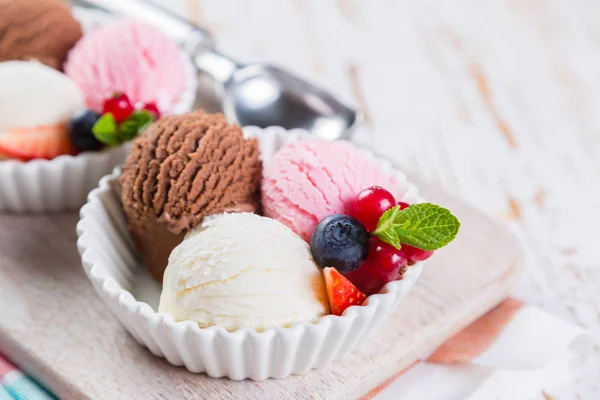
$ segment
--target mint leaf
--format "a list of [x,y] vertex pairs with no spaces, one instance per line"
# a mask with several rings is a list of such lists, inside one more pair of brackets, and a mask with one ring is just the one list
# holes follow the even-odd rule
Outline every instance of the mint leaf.
[[146,127],[154,120],[154,115],[149,112],[145,110],[138,110],[140,111],[135,111],[129,116],[125,122],[130,121],[134,121],[140,132]]
[[403,243],[424,250],[436,250],[448,244],[455,238],[460,226],[460,222],[449,210],[430,203],[413,204],[402,211],[398,205],[383,213],[373,234],[383,241],[390,244],[399,249]]
[[143,110],[139,111],[135,111],[124,121],[120,124],[118,128],[119,134],[119,142],[124,143],[133,139],[145,129],[154,119],[153,115],[147,111]]
[[117,134],[118,128],[113,114],[109,113],[105,113],[96,122],[92,128],[92,132],[97,139],[101,142],[105,144],[114,146],[120,144],[119,139]]
[[377,236],[383,241],[390,244],[398,249],[402,248],[401,247],[398,236],[394,228],[394,222],[398,215],[400,211],[400,207],[398,205],[387,210],[380,218],[376,230],[372,233]]
[[133,139],[138,135],[138,127],[135,121],[124,120],[118,127],[118,134],[119,132],[118,138],[120,143],[124,143]]

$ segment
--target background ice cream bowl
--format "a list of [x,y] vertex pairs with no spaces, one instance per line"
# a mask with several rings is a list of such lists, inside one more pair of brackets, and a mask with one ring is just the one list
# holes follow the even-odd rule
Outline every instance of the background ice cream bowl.
[[[77,227],[78,245],[85,271],[97,292],[135,339],[157,356],[166,358],[171,364],[185,367],[192,372],[203,372],[212,377],[226,377],[236,380],[244,379],[261,380],[268,378],[281,378],[294,374],[302,374],[341,359],[363,342],[368,334],[379,327],[410,291],[422,271],[423,263],[418,263],[408,269],[403,280],[388,283],[379,293],[369,297],[363,305],[348,308],[342,316],[325,315],[316,324],[299,323],[289,327],[273,327],[260,332],[245,328],[230,333],[221,327],[200,328],[196,323],[189,321],[176,322],[170,315],[156,312],[160,290],[159,284],[153,281],[139,261],[128,233],[116,184],[121,171],[117,168],[112,174],[103,178],[98,188],[91,192],[88,203],[81,209],[81,219]],[[287,131],[280,127],[260,128],[246,127],[243,134],[258,138],[263,159],[268,159],[287,142],[310,138],[308,133],[301,130]],[[403,200],[413,203],[419,200],[415,186],[407,182],[404,174],[394,168],[387,160],[378,158],[364,150],[368,156],[395,175],[400,182],[406,182],[408,190]]]
[[[15,160],[0,160],[0,212],[41,212],[75,210],[80,208],[85,202],[90,191],[97,186],[101,177],[111,172],[114,167],[123,163],[128,152],[128,144],[95,152],[85,152],[75,156],[65,155],[49,160],[39,159],[26,162]],[[178,102],[172,109],[172,113],[184,113],[191,109],[196,98],[197,78],[196,71],[187,55],[182,50],[181,55],[184,62],[187,85]],[[81,22],[84,33],[114,19],[107,14],[96,10],[74,9],[74,15]]]

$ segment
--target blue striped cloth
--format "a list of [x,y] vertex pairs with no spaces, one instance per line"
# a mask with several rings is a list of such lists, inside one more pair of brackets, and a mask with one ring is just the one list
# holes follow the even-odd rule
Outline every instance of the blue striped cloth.
[[39,384],[29,377],[25,375],[13,364],[0,355],[0,400],[57,400],[57,398],[44,389]]

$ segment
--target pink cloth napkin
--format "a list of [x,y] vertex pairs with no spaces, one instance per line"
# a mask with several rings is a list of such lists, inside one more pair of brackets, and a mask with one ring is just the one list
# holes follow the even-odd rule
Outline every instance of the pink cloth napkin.
[[572,383],[579,368],[584,367],[593,343],[581,328],[557,318],[546,312],[515,299],[509,298],[446,342],[431,354],[395,376],[369,393],[363,400],[416,400],[420,399],[435,400],[509,400],[530,399],[542,395],[545,391]]

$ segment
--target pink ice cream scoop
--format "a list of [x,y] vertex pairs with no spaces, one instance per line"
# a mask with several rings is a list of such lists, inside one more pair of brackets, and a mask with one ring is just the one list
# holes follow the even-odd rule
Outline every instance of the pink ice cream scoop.
[[69,54],[64,67],[65,72],[79,87],[83,93],[87,107],[101,113],[104,101],[115,92],[124,92],[134,104],[140,105],[153,101],[162,113],[169,113],[183,94],[186,82],[184,62],[181,51],[175,42],[154,27],[142,22],[123,20],[119,20],[86,33]]
[[343,141],[333,141],[311,140],[290,143],[280,150],[264,166],[262,186],[262,202],[265,216],[278,220],[289,227],[306,241],[310,240],[311,235],[318,222],[329,215],[347,213],[347,208],[356,195],[366,188],[377,185],[385,188],[401,199],[407,190],[406,184],[399,182],[394,175],[385,171],[376,163],[351,144]]

